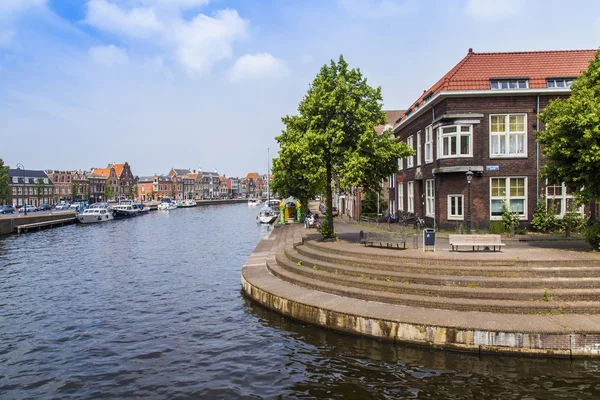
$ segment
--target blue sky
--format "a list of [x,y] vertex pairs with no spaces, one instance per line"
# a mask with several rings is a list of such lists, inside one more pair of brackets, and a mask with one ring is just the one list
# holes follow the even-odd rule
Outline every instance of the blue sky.
[[274,138],[283,128],[280,117],[294,112],[321,65],[343,54],[352,67],[360,67],[372,86],[382,86],[385,109],[405,109],[425,90],[464,57],[470,47],[479,52],[572,49],[596,49],[600,44],[600,1],[509,0],[445,0],[432,1],[400,0],[67,0],[0,0],[0,157],[8,164],[23,163],[27,169],[85,169],[128,160],[135,174],[167,173],[171,167],[215,170],[230,176],[241,176],[251,171],[266,172],[267,147],[274,156],[278,147]]

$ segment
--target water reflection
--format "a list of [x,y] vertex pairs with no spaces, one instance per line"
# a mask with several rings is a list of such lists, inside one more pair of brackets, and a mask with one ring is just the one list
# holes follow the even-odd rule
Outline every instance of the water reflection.
[[283,347],[289,370],[303,370],[303,379],[290,386],[289,391],[295,395],[322,398],[365,398],[384,399],[407,398],[426,399],[539,399],[562,398],[593,399],[600,398],[600,360],[563,360],[498,356],[451,352],[408,346],[341,334],[290,320],[262,308],[245,299],[246,312],[256,318],[267,333],[290,343]]

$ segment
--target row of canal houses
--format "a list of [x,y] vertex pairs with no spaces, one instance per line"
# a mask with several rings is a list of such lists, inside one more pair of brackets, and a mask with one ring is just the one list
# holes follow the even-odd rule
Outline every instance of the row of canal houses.
[[63,170],[28,170],[21,168],[9,168],[9,197],[7,203],[17,207],[27,204],[37,206],[44,204],[57,204],[61,202],[85,201],[96,202],[130,199],[141,201],[157,200],[167,196],[177,199],[207,199],[251,197],[267,196],[267,177],[254,172],[249,173],[243,178],[227,178],[216,171],[208,172],[200,170],[178,169],[172,168],[168,174],[143,177],[134,176],[129,163],[109,163],[106,168],[92,168],[88,171],[82,170],[67,171]]
[[[380,132],[385,128],[392,129],[396,140],[404,142],[415,151],[415,155],[398,161],[397,172],[391,176],[385,185],[389,213],[413,213],[424,218],[427,225],[450,229],[467,222],[469,213],[474,227],[486,228],[493,221],[502,219],[502,207],[504,203],[512,210],[517,212],[522,223],[527,226],[532,219],[536,203],[542,199],[553,205],[558,215],[563,216],[573,201],[572,192],[560,182],[548,182],[540,175],[544,160],[541,149],[536,140],[537,132],[545,129],[538,115],[552,99],[569,97],[571,84],[589,65],[597,50],[543,51],[495,53],[477,53],[470,49],[465,57],[427,90],[406,109],[387,112],[388,124],[378,128]],[[360,217],[362,200],[364,195],[358,187],[346,193],[339,193],[335,199],[340,212],[357,221]]]
[[88,171],[82,170],[67,171],[63,170],[29,170],[22,168],[9,168],[8,172],[9,178],[9,197],[7,203],[17,207],[27,204],[37,206],[44,204],[53,205],[63,201],[68,202],[83,200],[94,202],[126,198],[130,198],[134,191],[135,179],[127,162],[123,163],[111,163],[105,168],[92,168]]
[[216,171],[212,172],[192,169],[179,169],[173,168],[165,175],[142,176],[137,179],[137,191],[136,198],[140,201],[150,201],[168,197],[178,200],[195,199],[195,200],[229,198],[262,197],[267,195],[267,177],[254,172],[248,173],[245,178],[227,178]]

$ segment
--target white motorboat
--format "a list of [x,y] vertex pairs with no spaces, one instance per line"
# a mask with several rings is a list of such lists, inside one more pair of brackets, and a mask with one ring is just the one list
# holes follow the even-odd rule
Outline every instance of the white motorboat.
[[115,219],[123,219],[135,217],[141,215],[141,213],[139,209],[131,203],[124,203],[111,206],[112,212]]
[[105,205],[94,205],[88,209],[85,210],[77,215],[77,220],[81,223],[85,224],[92,223],[96,223],[108,221],[114,219],[112,211]]
[[161,203],[158,206],[158,210],[162,210],[167,211],[177,209],[177,207],[178,207],[176,202],[172,201],[172,199],[168,197],[166,197],[161,199]]
[[188,199],[183,202],[183,207],[196,207],[197,205],[197,203],[192,199]]
[[261,200],[259,199],[249,199],[248,201],[248,205],[249,207],[260,206],[261,202]]
[[260,223],[267,224],[271,224],[277,219],[278,215],[270,206],[266,205],[265,206],[261,208],[258,214],[257,219],[258,219]]

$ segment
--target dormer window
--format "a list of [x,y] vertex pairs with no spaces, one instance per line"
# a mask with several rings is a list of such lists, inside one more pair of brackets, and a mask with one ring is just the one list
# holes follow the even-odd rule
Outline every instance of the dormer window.
[[433,96],[433,92],[431,90],[428,94],[423,97],[423,104],[424,104],[429,101],[432,97]]
[[528,79],[520,78],[522,79],[490,79],[490,86],[492,90],[498,90],[519,89],[529,89],[528,83]]
[[18,183],[18,177],[16,176],[14,176],[12,180],[13,183],[16,184]]
[[571,77],[559,77],[555,78],[547,78],[546,82],[547,84],[547,88],[566,88],[570,87],[573,82],[575,78]]

